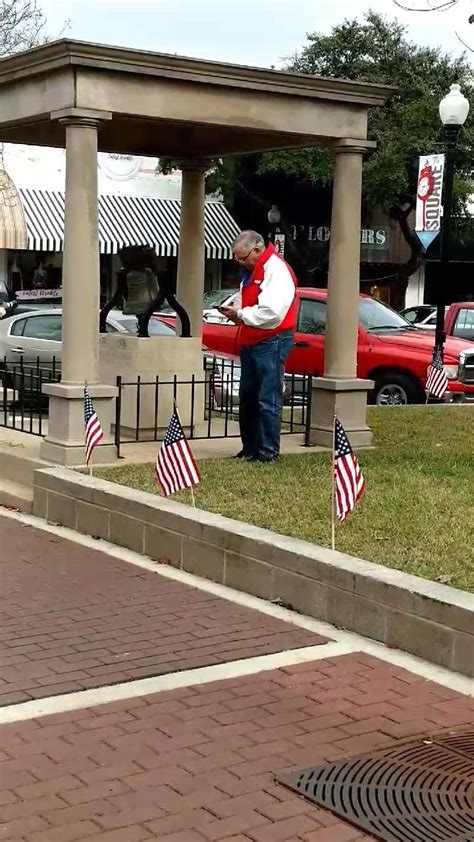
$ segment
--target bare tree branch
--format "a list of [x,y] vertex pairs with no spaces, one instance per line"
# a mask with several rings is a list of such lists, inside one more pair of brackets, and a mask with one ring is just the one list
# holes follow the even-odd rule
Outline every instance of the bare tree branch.
[[[456,30],[455,32],[456,36],[460,42],[468,51],[473,52],[474,52],[474,48],[467,44],[464,40],[460,35],[458,31]],[[474,15],[473,17],[473,21],[469,20],[469,24],[470,23],[474,22]]]
[[474,53],[474,48],[469,46],[461,37],[459,33],[455,31],[456,38],[460,41],[460,42],[470,53]]
[[[23,51],[39,45],[49,40],[46,30],[46,18],[37,0],[0,0],[0,56],[5,56],[17,52]],[[66,21],[61,31],[56,37],[60,37],[69,26],[69,21]]]
[[396,6],[405,11],[425,12],[438,11],[446,11],[454,7],[460,0],[413,0],[414,4],[408,5],[400,0],[393,0],[393,2]]
[[[409,6],[404,0],[392,0],[395,6],[405,11],[414,12],[445,12],[454,8],[461,0],[413,0]],[[455,34],[462,46],[470,52],[474,52],[474,48],[467,43],[456,29]],[[469,24],[474,23],[474,15],[471,14],[468,19]]]

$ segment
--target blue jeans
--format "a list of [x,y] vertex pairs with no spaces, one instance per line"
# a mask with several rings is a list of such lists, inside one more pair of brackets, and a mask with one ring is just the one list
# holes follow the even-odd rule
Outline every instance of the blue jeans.
[[283,386],[284,366],[293,346],[293,332],[285,331],[255,345],[242,347],[240,352],[241,366],[241,374],[239,400],[239,418],[241,438],[244,452],[249,456],[256,456],[266,461],[278,458],[280,450],[280,439],[283,397]]

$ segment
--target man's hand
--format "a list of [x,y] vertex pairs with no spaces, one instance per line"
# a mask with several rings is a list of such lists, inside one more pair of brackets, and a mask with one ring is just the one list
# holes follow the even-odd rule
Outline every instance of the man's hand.
[[241,323],[237,313],[237,309],[233,307],[224,307],[226,306],[218,308],[219,312],[223,315],[228,319],[236,324]]

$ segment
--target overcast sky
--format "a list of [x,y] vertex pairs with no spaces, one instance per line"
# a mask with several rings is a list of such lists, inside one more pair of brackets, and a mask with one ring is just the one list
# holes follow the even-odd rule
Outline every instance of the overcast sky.
[[[56,34],[66,19],[71,19],[66,35],[77,39],[259,66],[281,66],[284,58],[305,44],[306,32],[327,31],[345,18],[362,16],[368,5],[364,0],[73,0],[39,0],[48,18],[49,33]],[[459,0],[458,6],[451,12],[411,13],[398,10],[391,0],[369,0],[369,7],[393,17],[397,17],[408,25],[411,38],[416,42],[441,46],[447,51],[458,53],[463,50],[455,34],[456,27],[462,21],[464,34],[467,28],[465,21],[474,8],[474,0]],[[421,0],[404,0],[409,6]],[[474,43],[474,26],[471,39]]]

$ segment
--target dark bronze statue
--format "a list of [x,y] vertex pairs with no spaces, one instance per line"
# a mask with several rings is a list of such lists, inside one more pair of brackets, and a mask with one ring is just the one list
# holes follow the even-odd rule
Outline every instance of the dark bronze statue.
[[107,314],[115,307],[122,305],[124,314],[136,315],[138,322],[138,337],[149,337],[148,329],[149,321],[153,313],[159,310],[166,300],[169,305],[179,316],[181,323],[181,337],[191,337],[190,321],[186,311],[178,302],[170,286],[169,282],[160,276],[157,264],[157,257],[155,251],[149,246],[140,245],[124,247],[119,253],[122,263],[122,267],[117,277],[117,289],[113,297],[100,311],[100,332],[105,334]]

